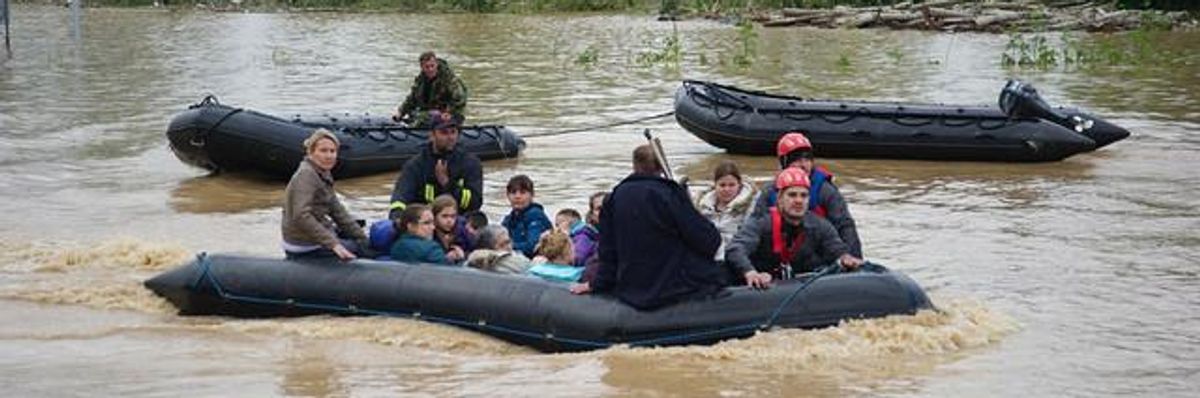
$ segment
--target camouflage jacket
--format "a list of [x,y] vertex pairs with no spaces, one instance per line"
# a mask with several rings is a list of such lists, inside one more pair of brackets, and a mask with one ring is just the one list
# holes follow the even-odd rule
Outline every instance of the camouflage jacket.
[[449,112],[461,117],[465,111],[468,94],[467,88],[451,69],[445,60],[438,59],[438,72],[437,77],[430,81],[422,72],[415,77],[409,94],[399,109],[399,114],[412,116],[420,124],[424,124],[427,117],[428,111],[436,109]]

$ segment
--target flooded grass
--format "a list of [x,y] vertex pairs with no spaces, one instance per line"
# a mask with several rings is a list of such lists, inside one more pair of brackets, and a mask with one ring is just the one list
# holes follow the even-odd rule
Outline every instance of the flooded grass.
[[1031,33],[1010,33],[1007,44],[1000,61],[1003,66],[1011,68],[1044,70],[1061,67],[1126,66],[1140,66],[1160,63],[1168,60],[1183,58],[1168,46],[1163,35],[1170,31],[1170,24],[1145,20],[1139,29],[1127,32],[1108,34],[1095,34],[1086,40],[1079,35],[1066,32],[1059,33],[1056,41],[1050,32],[1043,31]]

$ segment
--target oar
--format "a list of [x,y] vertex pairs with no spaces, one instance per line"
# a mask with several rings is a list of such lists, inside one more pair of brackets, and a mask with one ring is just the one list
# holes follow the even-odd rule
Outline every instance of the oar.
[[675,181],[671,168],[667,162],[667,159],[660,140],[652,135],[650,129],[646,128],[644,131],[644,135],[650,144],[655,156],[664,169],[663,172],[666,178],[672,181]]

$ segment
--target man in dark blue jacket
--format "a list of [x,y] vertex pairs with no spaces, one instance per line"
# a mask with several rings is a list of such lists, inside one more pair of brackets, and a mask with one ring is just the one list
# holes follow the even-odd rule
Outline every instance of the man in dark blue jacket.
[[633,156],[634,172],[615,187],[603,204],[600,220],[599,270],[591,282],[572,285],[571,291],[578,294],[590,292],[609,292],[625,303],[640,310],[649,310],[688,299],[708,296],[722,288],[722,271],[713,259],[722,240],[715,226],[700,214],[691,203],[688,193],[682,186],[661,176],[663,169],[648,144],[635,149]]
[[392,192],[388,218],[396,219],[407,205],[415,203],[431,204],[436,197],[445,194],[452,196],[456,201],[460,213],[465,214],[478,211],[482,204],[482,165],[477,156],[461,149],[457,144],[461,119],[449,114],[433,111],[429,117],[434,123],[429,145],[423,146],[420,153],[406,162]]

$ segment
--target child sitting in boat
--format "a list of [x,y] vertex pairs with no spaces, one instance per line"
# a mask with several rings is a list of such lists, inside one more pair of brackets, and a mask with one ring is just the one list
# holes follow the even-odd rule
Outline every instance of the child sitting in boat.
[[534,202],[534,183],[527,175],[515,175],[508,181],[506,191],[512,210],[502,221],[502,225],[507,228],[515,249],[528,257],[533,255],[538,241],[542,233],[552,228],[550,221],[546,216],[542,205]]
[[465,218],[458,216],[456,199],[448,195],[443,195],[436,198],[432,203],[431,208],[435,220],[434,239],[445,251],[446,259],[452,263],[459,263],[466,259],[466,255],[471,251],[471,240],[468,234]]
[[531,260],[520,253],[513,250],[512,241],[506,228],[498,225],[486,225],[479,230],[474,251],[469,254],[467,260],[467,266],[477,269],[505,274],[524,274],[531,266]]
[[465,216],[466,220],[466,230],[473,249],[476,245],[476,241],[482,228],[489,225],[489,220],[486,214],[480,211],[473,211],[475,212],[470,212]]
[[556,228],[565,232],[570,236],[575,257],[574,261],[572,265],[579,267],[584,266],[587,260],[595,251],[599,234],[598,230],[594,227],[584,222],[580,214],[574,209],[567,208],[559,211],[556,215],[555,222]]
[[393,261],[420,263],[449,264],[444,251],[440,245],[433,240],[435,226],[433,213],[428,206],[414,204],[407,207],[396,221],[396,230],[403,231],[391,248],[391,256]]
[[587,224],[598,230],[600,213],[604,202],[608,195],[608,191],[599,191],[592,194],[589,198],[589,209],[585,220]]
[[596,231],[595,240],[595,250],[588,256],[584,258],[585,271],[580,282],[589,282],[595,275],[599,266],[598,250],[600,237],[599,230],[599,220],[604,201],[608,198],[608,191],[599,191],[592,194],[589,198],[589,209],[586,220],[588,227]]
[[743,179],[736,163],[730,160],[724,160],[714,170],[712,187],[699,194],[695,202],[696,207],[704,217],[708,219],[717,227],[722,239],[722,243],[716,254],[716,259],[721,262],[725,257],[725,249],[729,245],[742,222],[750,211],[756,194],[756,189],[750,182]]
[[572,265],[575,259],[572,242],[567,233],[558,228],[544,235],[537,245],[537,252],[540,257],[545,257],[546,261],[535,265],[529,269],[528,273],[549,281],[569,283],[578,282],[584,271],[584,267],[577,267]]

